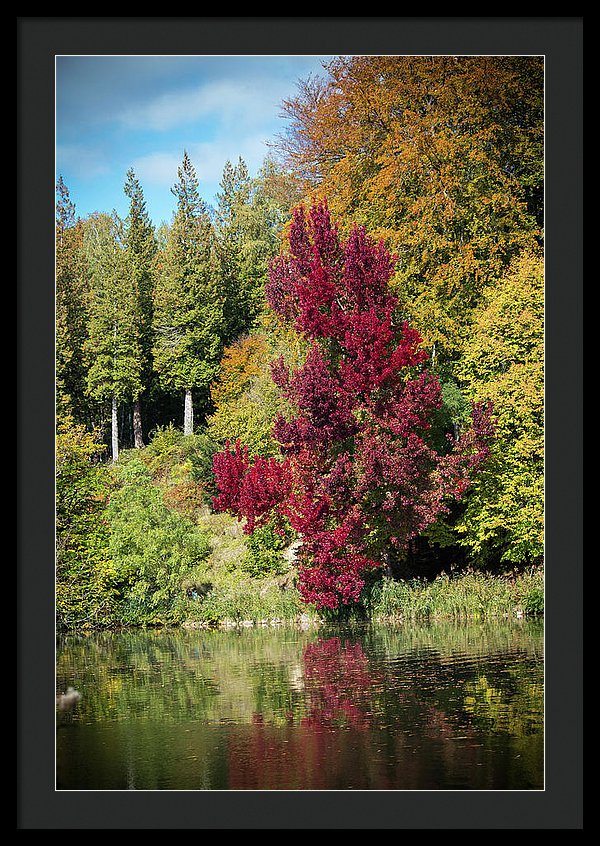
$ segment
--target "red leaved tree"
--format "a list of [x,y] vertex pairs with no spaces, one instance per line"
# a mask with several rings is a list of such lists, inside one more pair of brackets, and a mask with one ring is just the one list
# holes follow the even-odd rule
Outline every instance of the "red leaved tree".
[[472,427],[457,442],[449,438],[449,450],[441,455],[427,441],[432,416],[441,404],[441,383],[424,368],[427,356],[418,333],[397,317],[397,301],[388,288],[394,261],[382,243],[374,243],[362,228],[356,226],[343,241],[324,203],[296,208],[289,234],[289,251],[272,261],[266,293],[271,308],[310,343],[305,363],[291,373],[281,358],[272,365],[273,379],[296,413],[276,419],[273,433],[281,448],[282,459],[250,458],[240,442],[215,456],[214,468],[219,494],[213,499],[214,508],[244,518],[247,533],[269,521],[288,522],[299,535],[299,589],[304,600],[330,609],[359,600],[367,569],[386,564],[391,548],[403,555],[410,541],[460,499],[487,453],[492,430],[490,408],[474,406]]

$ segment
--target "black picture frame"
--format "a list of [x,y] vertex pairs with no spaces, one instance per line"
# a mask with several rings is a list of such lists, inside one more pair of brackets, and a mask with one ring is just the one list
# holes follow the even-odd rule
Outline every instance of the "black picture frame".
[[[583,827],[583,670],[582,437],[583,161],[583,18],[577,17],[17,17],[18,125],[18,273],[17,299],[18,455],[18,554],[17,829],[578,829]],[[54,64],[56,54],[232,55],[261,54],[516,54],[545,56],[546,188],[546,582],[546,788],[539,792],[372,792],[257,793],[251,792],[167,793],[57,792],[55,787],[54,657],[55,653],[54,590]]]

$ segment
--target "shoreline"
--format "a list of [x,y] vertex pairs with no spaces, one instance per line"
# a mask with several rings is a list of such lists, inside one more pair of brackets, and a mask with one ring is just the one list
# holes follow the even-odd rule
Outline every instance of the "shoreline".
[[362,604],[345,608],[336,614],[322,614],[313,609],[306,610],[298,609],[297,613],[283,616],[274,609],[263,608],[254,616],[246,614],[233,603],[221,616],[201,617],[202,605],[197,606],[189,613],[178,620],[150,620],[135,624],[117,621],[101,625],[87,624],[61,627],[56,634],[84,634],[99,631],[150,629],[217,630],[275,629],[289,626],[305,630],[322,626],[378,624],[399,625],[445,622],[461,623],[506,620],[531,620],[544,618],[544,574],[540,568],[519,574],[497,575],[469,572],[451,577],[442,574],[430,582],[414,580],[409,582],[384,579],[371,586]]

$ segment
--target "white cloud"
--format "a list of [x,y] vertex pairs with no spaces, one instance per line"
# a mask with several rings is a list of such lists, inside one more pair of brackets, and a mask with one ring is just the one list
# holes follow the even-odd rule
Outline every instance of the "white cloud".
[[251,134],[241,137],[223,136],[210,142],[202,142],[193,146],[189,152],[201,182],[204,181],[212,183],[221,181],[225,163],[228,159],[232,164],[236,164],[239,157],[243,159],[251,173],[257,169],[261,164],[268,152],[263,134]]
[[56,160],[59,167],[79,178],[92,178],[105,175],[110,171],[109,165],[106,160],[105,155],[95,147],[73,144],[56,145]]
[[[223,169],[227,159],[235,165],[239,157],[243,159],[252,175],[261,165],[268,152],[264,134],[252,133],[242,137],[224,134],[213,140],[194,143],[185,147],[196,170],[202,194],[206,188],[211,193],[217,190],[223,174]],[[133,163],[133,169],[142,183],[171,188],[177,180],[177,171],[182,162],[183,148],[176,151],[157,151],[138,158]]]
[[261,117],[256,108],[256,100],[250,97],[250,88],[247,83],[236,84],[226,81],[221,81],[186,90],[163,94],[143,105],[130,107],[120,113],[120,121],[129,128],[140,128],[148,130],[163,131],[209,117],[227,121],[235,120],[256,121]]
[[120,123],[130,129],[165,131],[197,121],[209,119],[222,125],[254,127],[266,121],[271,121],[277,116],[282,99],[289,90],[289,83],[275,75],[243,75],[235,79],[212,81],[196,87],[164,93],[142,104],[126,107],[117,115]]
[[154,152],[136,159],[133,163],[133,168],[137,176],[141,181],[152,185],[165,186],[170,186],[174,185],[177,179],[177,170],[181,163],[183,155],[167,152]]

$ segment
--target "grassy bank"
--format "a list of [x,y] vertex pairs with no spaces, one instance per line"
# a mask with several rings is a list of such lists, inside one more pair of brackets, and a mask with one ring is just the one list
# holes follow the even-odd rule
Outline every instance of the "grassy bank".
[[[295,586],[295,570],[284,551],[280,555],[281,567],[260,574],[250,566],[253,559],[248,555],[248,541],[237,521],[225,514],[216,514],[207,509],[198,518],[198,524],[211,540],[211,552],[204,569],[206,581],[210,588],[205,595],[187,600],[182,610],[186,625],[201,625],[270,624],[274,622],[291,622],[300,619],[316,622],[324,618],[322,612],[303,603]],[[430,581],[422,580],[398,581],[383,577],[365,589],[360,606],[350,611],[350,616],[378,622],[393,621],[458,620],[525,617],[544,614],[544,578],[542,569],[533,569],[501,575],[472,571],[450,575],[443,574]],[[343,611],[334,618],[344,619],[349,615]]]
[[374,621],[397,620],[451,619],[458,620],[542,615],[544,610],[544,583],[543,572],[539,569],[518,573],[494,575],[477,572],[468,572],[450,577],[443,574],[429,582],[420,580],[396,581],[385,578],[375,583],[365,598],[365,611],[368,617]]
[[205,576],[210,588],[204,596],[186,600],[185,608],[181,609],[187,625],[212,625],[269,624],[276,622],[335,620],[352,618],[383,622],[387,621],[468,620],[541,616],[544,610],[544,578],[542,569],[532,569],[525,572],[496,575],[473,571],[448,576],[443,574],[430,581],[423,580],[397,581],[385,577],[365,588],[360,606],[327,615],[303,603],[295,586],[295,569],[282,557],[282,567],[278,573],[252,574],[244,565],[248,561],[247,542],[238,523],[225,515],[207,513],[199,522],[211,538],[211,554],[206,565]]
[[210,554],[203,565],[196,595],[188,596],[180,602],[180,610],[184,625],[210,625],[251,623],[255,624],[294,621],[307,612],[294,586],[295,571],[282,553],[279,557],[280,566],[272,566],[264,573],[257,571],[255,558],[249,554],[248,541],[238,521],[224,514],[216,514],[207,509],[198,518],[198,525],[210,539]]
[[333,614],[325,615],[312,607],[304,605],[291,581],[271,578],[252,578],[238,573],[218,578],[205,597],[186,601],[184,625],[265,625],[302,620],[315,623],[323,621],[369,620],[373,622],[388,622],[501,619],[544,616],[543,574],[539,571],[531,573],[499,576],[473,572],[451,577],[442,575],[429,582],[417,580],[399,581],[383,578],[366,591],[360,606]]
[[225,513],[214,513],[210,506],[212,445],[200,436],[186,437],[172,428],[158,432],[148,448],[123,452],[115,466],[89,461],[99,450],[88,434],[78,429],[66,429],[59,437],[57,584],[57,621],[59,629],[164,626],[270,625],[275,623],[362,620],[458,620],[523,617],[543,614],[544,583],[541,569],[506,575],[492,575],[477,571],[439,576],[432,580],[396,581],[384,577],[365,587],[360,605],[326,614],[301,602],[291,546],[267,524],[248,537],[237,520]]

